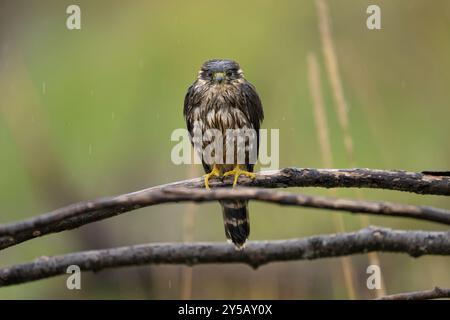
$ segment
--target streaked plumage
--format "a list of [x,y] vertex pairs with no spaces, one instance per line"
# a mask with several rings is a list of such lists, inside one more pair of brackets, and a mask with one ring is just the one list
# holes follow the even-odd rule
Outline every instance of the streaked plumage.
[[[244,75],[237,62],[230,60],[210,60],[203,64],[196,80],[189,88],[184,101],[184,115],[189,133],[193,136],[193,127],[196,120],[203,134],[207,129],[216,129],[221,130],[224,136],[227,129],[255,129],[257,134],[256,145],[258,150],[260,124],[263,119],[263,110],[261,102],[254,86],[245,79]],[[221,201],[226,235],[238,248],[242,247],[249,235],[249,226],[247,201]],[[216,164],[221,175],[234,169],[237,163]],[[253,172],[254,164],[248,162],[248,158],[246,153],[245,171]],[[213,166],[202,161],[205,172],[209,173],[213,170]]]

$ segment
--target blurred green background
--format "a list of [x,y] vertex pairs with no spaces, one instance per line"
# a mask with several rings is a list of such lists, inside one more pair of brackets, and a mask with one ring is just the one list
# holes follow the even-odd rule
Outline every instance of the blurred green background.
[[[314,121],[313,104],[308,84],[307,54],[314,53],[319,59],[335,167],[349,167],[342,136],[334,109],[332,90],[326,73],[314,1],[10,1],[0,0],[0,223],[10,222],[46,212],[73,202],[127,192],[203,174],[201,166],[175,166],[170,159],[172,130],[183,127],[182,106],[186,89],[193,81],[202,62],[212,58],[232,58],[240,63],[248,78],[257,88],[265,108],[264,128],[280,128],[280,166],[321,167],[322,163]],[[450,168],[449,120],[450,116],[450,2],[417,0],[376,1],[328,0],[335,44],[345,96],[349,105],[351,134],[354,140],[356,164],[360,167],[417,171]],[[81,291],[66,290],[66,276],[0,289],[0,299],[27,298],[212,298],[253,298],[316,299],[348,297],[339,259],[320,260],[269,264],[255,271],[245,265],[161,266],[136,267],[83,274]],[[54,255],[83,250],[161,241],[225,241],[219,204],[211,203],[202,205],[184,204],[162,205],[143,209],[77,229],[32,240],[0,252],[0,266],[29,261],[43,255]],[[360,218],[352,215],[250,202],[251,240],[280,239],[336,232],[333,214],[342,214],[347,231],[362,228]],[[382,272],[388,293],[427,289],[437,285],[450,287],[450,260],[444,257],[424,257],[417,259],[397,254],[380,254]],[[387,191],[363,190],[363,198],[450,207],[449,198]],[[366,288],[367,255],[356,255],[351,257],[358,298],[371,298],[375,294]],[[407,229],[446,230],[437,224],[370,216],[370,224]],[[382,30],[370,31],[366,28],[366,7],[377,3],[382,9]],[[66,7],[77,3],[81,8],[82,29],[71,31],[66,28]],[[329,195],[327,190],[298,188],[298,192]],[[338,190],[336,195],[355,198],[355,190]]]

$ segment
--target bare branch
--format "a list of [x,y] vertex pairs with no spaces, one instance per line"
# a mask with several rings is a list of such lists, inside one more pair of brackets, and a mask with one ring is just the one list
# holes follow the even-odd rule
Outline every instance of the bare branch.
[[189,201],[201,202],[232,199],[237,200],[256,200],[276,204],[345,211],[353,213],[363,213],[390,216],[415,218],[422,220],[432,221],[450,225],[450,211],[431,207],[397,204],[388,202],[358,201],[346,199],[306,195],[284,192],[279,192],[256,188],[218,189],[210,191],[206,190],[170,187],[162,189],[150,189],[145,195],[138,193],[118,197],[101,199],[73,205],[59,209],[53,212],[11,224],[0,225],[0,248],[4,248],[35,237],[65,230],[73,229],[82,225],[110,217],[125,212],[144,207],[163,203]]
[[[353,188],[369,188],[395,190],[421,194],[450,195],[450,177],[447,175],[440,176],[436,174],[430,175],[422,173],[411,172],[396,170],[363,169],[359,168],[353,169],[323,169],[301,168],[286,168],[278,170],[259,172],[255,180],[245,177],[240,177],[238,185],[245,186],[271,188],[296,187]],[[175,187],[204,188],[204,182],[202,178],[193,179],[177,182],[151,188],[151,189],[177,186]],[[215,179],[210,181],[210,186],[215,187],[224,187],[232,185],[232,178],[227,178],[223,179]],[[148,189],[137,192],[144,193],[150,189]]]
[[441,223],[450,225],[450,211],[443,209],[426,206],[421,206],[407,205],[388,202],[353,200],[341,198],[308,195],[275,191],[271,191],[267,189],[250,188],[244,187],[245,188],[227,189],[218,189],[210,191],[199,189],[175,188],[168,188],[162,189],[161,199],[171,201],[175,195],[177,201],[193,201],[198,202],[235,199],[236,200],[255,200],[283,205],[297,206],[321,209],[325,209],[350,212],[353,213],[365,213],[370,214],[413,218]]
[[376,300],[424,300],[444,298],[450,298],[450,289],[444,288],[435,287],[435,288],[431,290],[411,292],[396,294],[385,296]]
[[183,264],[190,265],[212,263],[245,263],[255,268],[264,264],[275,261],[306,260],[333,257],[377,251],[388,252],[406,253],[414,257],[418,257],[422,255],[450,255],[450,232],[405,231],[374,227],[369,227],[356,232],[316,236],[298,239],[273,241],[250,241],[244,250],[238,251],[231,245],[223,243],[170,243],[146,244],[102,250],[87,251],[51,257],[42,257],[33,262],[6,267],[0,269],[0,286],[12,285],[60,275],[66,273],[67,266],[76,265],[85,271],[98,271],[106,268],[150,264]]
[[[185,201],[208,201],[232,199],[244,199],[299,206],[346,211],[357,213],[379,214],[414,218],[449,224],[450,220],[449,211],[430,207],[423,207],[382,202],[358,201],[311,196],[249,188],[241,188],[234,190],[219,188],[213,191],[197,190],[192,188],[203,187],[203,178],[198,178],[155,187],[123,195],[78,203],[61,208],[49,213],[14,223],[0,225],[0,249],[8,247],[39,236],[76,228],[80,226],[144,207],[163,203]],[[326,187],[341,186],[345,187],[356,186],[360,187],[364,186],[414,191],[422,193],[445,194],[450,191],[450,178],[423,175],[419,173],[411,173],[400,171],[387,171],[363,169],[297,169],[290,168],[277,171],[260,173],[254,181],[243,177],[239,184],[264,187],[307,186],[319,186]],[[226,179],[222,182],[216,180],[210,183],[216,187],[229,186],[231,179]]]

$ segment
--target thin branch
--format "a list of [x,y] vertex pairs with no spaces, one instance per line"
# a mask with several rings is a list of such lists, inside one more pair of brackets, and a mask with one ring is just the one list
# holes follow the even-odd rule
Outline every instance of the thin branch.
[[173,188],[155,189],[149,190],[145,195],[137,193],[125,196],[101,199],[73,205],[59,209],[53,212],[11,224],[0,225],[0,248],[4,248],[35,237],[57,232],[76,228],[80,226],[125,212],[148,206],[164,203],[190,201],[201,202],[233,199],[238,200],[255,200],[283,205],[298,206],[314,208],[380,215],[413,218],[442,223],[450,225],[450,211],[433,207],[406,205],[387,202],[363,201],[317,196],[306,195],[284,192],[280,192],[256,188],[218,189],[210,191],[199,189]]
[[85,271],[97,271],[108,268],[149,264],[182,264],[191,265],[211,263],[245,263],[255,268],[270,262],[326,258],[377,251],[388,252],[406,253],[413,257],[418,257],[422,255],[450,255],[450,232],[405,231],[374,227],[369,227],[356,232],[316,236],[298,239],[273,241],[250,241],[244,250],[238,251],[231,245],[223,243],[170,243],[146,244],[102,250],[87,251],[51,257],[41,257],[33,262],[6,267],[0,269],[0,286],[23,283],[64,274],[70,265],[76,265]]
[[427,300],[431,299],[450,298],[450,289],[444,288],[436,287],[431,290],[411,292],[396,294],[385,296],[376,300]]

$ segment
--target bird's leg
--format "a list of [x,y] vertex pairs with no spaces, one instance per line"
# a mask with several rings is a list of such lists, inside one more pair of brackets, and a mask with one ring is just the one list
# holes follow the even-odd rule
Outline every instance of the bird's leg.
[[206,174],[204,180],[205,187],[206,189],[210,189],[209,184],[209,179],[213,176],[220,176],[220,171],[217,167],[215,163],[213,167],[213,168],[210,173]]
[[237,183],[239,176],[242,175],[246,176],[253,179],[257,176],[254,173],[244,170],[243,171],[238,163],[234,168],[233,170],[226,172],[223,175],[224,177],[234,175],[233,187],[235,187]]

